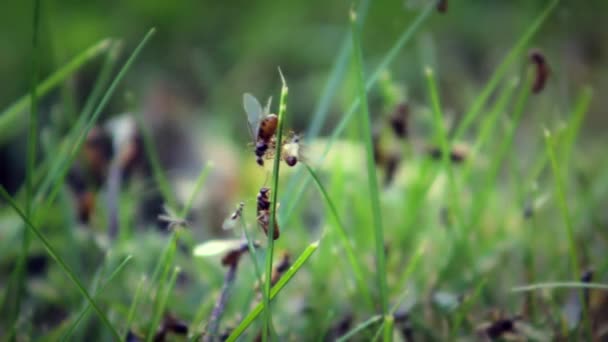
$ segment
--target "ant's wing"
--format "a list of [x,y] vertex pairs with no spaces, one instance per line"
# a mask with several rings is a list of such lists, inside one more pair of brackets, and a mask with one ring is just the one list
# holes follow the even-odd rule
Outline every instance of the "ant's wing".
[[226,239],[222,240],[209,240],[195,246],[193,251],[193,255],[199,257],[208,257],[218,255],[238,248],[242,245],[243,241],[239,239]]
[[260,122],[263,114],[262,107],[258,100],[252,95],[248,93],[243,94],[243,103],[246,114],[247,114],[248,122],[254,141],[256,140]]
[[267,101],[266,108],[265,106],[264,113],[265,115],[269,115],[270,114],[270,110],[272,102],[272,96],[270,96]]

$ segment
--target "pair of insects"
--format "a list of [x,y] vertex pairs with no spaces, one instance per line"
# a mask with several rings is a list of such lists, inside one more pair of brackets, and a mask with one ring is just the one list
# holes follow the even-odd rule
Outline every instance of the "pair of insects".
[[[266,235],[268,235],[270,223],[270,210],[271,206],[270,193],[270,189],[266,187],[262,187],[257,196],[257,221]],[[243,211],[244,202],[241,202],[237,207],[234,213],[233,213],[223,222],[223,229],[227,230],[232,229],[237,225]],[[275,240],[279,238],[280,234],[279,226],[275,219],[274,226],[272,229],[273,239]]]
[[[260,166],[264,166],[264,158],[271,158],[277,148],[276,133],[278,125],[278,115],[270,113],[271,98],[267,101],[267,105],[263,109],[258,99],[246,92],[243,97],[243,105],[247,115],[250,132],[254,142],[254,150],[256,157],[256,161]],[[296,165],[300,157],[300,135],[290,132],[289,136],[279,145],[281,156],[287,165],[292,167]]]

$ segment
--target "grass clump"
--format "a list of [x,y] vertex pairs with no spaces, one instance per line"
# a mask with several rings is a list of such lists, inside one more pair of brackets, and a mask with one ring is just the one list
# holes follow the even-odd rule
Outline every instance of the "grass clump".
[[[119,149],[110,162],[121,167],[119,182],[85,187],[100,199],[87,222],[76,217],[80,204],[70,181],[89,148],[89,133],[103,126],[110,99],[121,92],[118,87],[155,31],[149,31],[115,76],[111,77],[122,44],[112,40],[95,45],[44,82],[33,76],[29,101],[20,100],[0,114],[0,143],[11,126],[21,129],[15,113],[31,108],[23,185],[13,195],[0,186],[0,194],[7,205],[0,207],[2,256],[16,264],[10,286],[2,289],[2,329],[11,337],[118,340],[297,340],[315,338],[321,340],[460,340],[516,338],[533,340],[602,339],[607,299],[605,245],[600,209],[608,189],[608,163],[601,154],[581,153],[587,112],[592,110],[592,87],[583,88],[570,109],[556,104],[552,73],[541,92],[524,53],[559,2],[548,1],[473,97],[457,89],[469,104],[461,118],[453,115],[454,91],[447,86],[452,79],[442,64],[448,57],[432,55],[434,40],[423,36],[426,60],[418,64],[404,48],[427,23],[431,27],[452,10],[437,12],[436,2],[418,9],[385,52],[364,48],[376,28],[363,25],[364,18],[379,7],[364,0],[351,13],[328,80],[310,117],[299,116],[298,104],[308,100],[297,79],[299,70],[287,62],[290,89],[281,70],[277,116],[270,116],[270,100],[263,118],[277,125],[267,137],[259,130],[253,132],[254,146],[230,145],[253,120],[245,103],[245,114],[226,115],[212,100],[208,104],[215,117],[192,129],[197,143],[194,156],[178,143],[165,148],[166,141],[180,141],[170,126],[152,127],[147,109],[133,109],[134,133],[132,149]],[[77,118],[67,128],[38,116],[45,105],[38,100],[92,58],[104,52],[106,58]],[[176,172],[164,149],[176,158],[183,153],[196,171],[186,177]],[[212,134],[216,127],[226,128],[232,120],[242,129],[224,141]],[[38,258],[53,260],[40,275],[31,270]],[[397,109],[403,117],[401,133],[391,130]],[[235,89],[224,102],[234,104],[247,89]],[[404,60],[416,66],[416,72],[402,73],[398,63]],[[132,152],[133,169],[122,164],[126,151]],[[290,131],[290,126],[301,128],[303,120],[308,136]],[[171,119],[179,118],[179,109],[170,108]],[[184,187],[180,176],[192,181]],[[230,77],[243,71],[236,66]],[[239,203],[232,215],[226,210]],[[275,224],[281,236],[273,236]],[[547,127],[544,136],[537,126]],[[65,287],[66,279],[76,290]],[[372,69],[366,61],[377,61]],[[47,321],[56,314],[58,322]]]

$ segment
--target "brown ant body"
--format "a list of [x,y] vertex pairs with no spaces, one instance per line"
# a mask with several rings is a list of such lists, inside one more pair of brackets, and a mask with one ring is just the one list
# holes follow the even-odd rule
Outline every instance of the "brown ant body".
[[[270,189],[266,187],[262,187],[257,197],[257,220],[260,225],[264,231],[267,236],[268,232],[270,223],[270,208],[271,204],[270,197]],[[275,219],[273,230],[273,239],[275,240],[279,238],[280,234],[279,226]]]

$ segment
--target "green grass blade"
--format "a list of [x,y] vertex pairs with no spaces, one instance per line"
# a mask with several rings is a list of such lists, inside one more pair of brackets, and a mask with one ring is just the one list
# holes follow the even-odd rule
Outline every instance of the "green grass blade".
[[525,107],[528,101],[530,93],[530,80],[525,80],[520,86],[513,112],[511,125],[507,129],[506,135],[501,142],[491,159],[489,170],[486,175],[485,186],[479,194],[475,198],[473,202],[473,207],[471,211],[471,219],[469,223],[469,227],[476,227],[482,215],[483,210],[488,203],[488,199],[493,189],[500,172],[501,166],[507,155],[514,141],[516,131],[523,115]]
[[380,296],[380,308],[383,315],[387,313],[388,299],[386,277],[386,271],[383,228],[380,205],[379,192],[377,183],[376,168],[374,158],[374,151],[372,134],[371,121],[367,99],[367,93],[364,81],[363,60],[359,29],[356,23],[356,14],[351,11],[351,26],[353,41],[353,51],[358,91],[358,95],[361,105],[360,131],[363,137],[367,155],[367,173],[368,183],[371,200],[372,213],[374,226],[373,228],[376,248],[376,270]]
[[62,161],[61,166],[57,174],[53,175],[52,182],[54,182],[49,195],[46,200],[47,206],[51,205],[59,190],[63,184],[69,168],[73,163],[88,133],[93,127],[112,96],[129,69],[139,55],[143,48],[156,32],[155,28],[151,28],[134,50],[131,55],[120,70],[110,85],[87,123],[77,137],[69,145],[71,149]]
[[[318,248],[319,244],[319,240],[307,246],[307,247],[293,264],[272,288],[270,292],[269,300],[272,301],[294,276],[304,265],[306,262]],[[237,339],[252,323],[261,313],[264,309],[265,303],[262,302],[257,305],[240,323],[232,332],[226,341],[231,342],[236,341]]]
[[564,165],[569,165],[569,163],[574,145],[582,124],[591,102],[593,95],[593,91],[591,87],[585,87],[579,96],[570,119],[568,124],[568,128],[563,142],[564,146],[564,152],[562,160]]
[[[154,313],[156,313],[162,305],[162,295],[164,287],[167,283],[167,280],[171,266],[173,262],[177,247],[179,230],[174,230],[166,247],[160,257],[159,261],[151,278],[150,286],[147,292],[146,298],[150,298],[150,295],[156,282],[156,278],[159,277],[156,290],[156,302],[154,308]],[[154,333],[155,326],[151,326],[147,337]]]
[[608,284],[595,283],[577,282],[549,282],[545,283],[539,283],[522,286],[514,287],[510,290],[513,292],[523,292],[540,290],[551,289],[562,289],[560,288],[573,289],[577,288],[586,289],[593,289],[604,290],[608,291]]
[[341,241],[349,262],[355,275],[355,278],[360,291],[365,296],[370,308],[374,308],[373,300],[370,290],[366,284],[363,274],[362,267],[355,255],[355,253],[348,237],[348,234],[344,225],[338,214],[336,207],[316,174],[308,164],[303,164],[306,168],[322,196],[326,204],[333,216],[336,223],[338,235]]
[[[33,26],[32,49],[30,91],[30,101],[29,128],[27,138],[26,172],[25,177],[26,188],[24,209],[26,217],[31,217],[33,206],[33,180],[35,168],[38,131],[38,99],[37,86],[39,74],[39,33],[40,11],[40,0],[36,0],[34,4],[33,17]],[[31,242],[31,236],[28,229],[24,229],[22,236],[22,244],[21,253],[17,261],[16,270],[11,278],[11,283],[15,285],[11,295],[7,296],[9,300],[4,304],[8,304],[8,314],[11,322],[10,329],[15,329],[21,309],[21,300],[25,290],[25,265]]]
[[[96,291],[94,296],[98,297],[112,281],[122,270],[132,258],[130,254],[122,261],[108,277],[105,283]],[[68,329],[61,340],[65,341],[69,341],[71,336],[82,320],[88,312],[91,306],[89,303],[78,315],[72,324]]]
[[67,155],[70,147],[85,126],[87,121],[90,117],[93,107],[101,95],[101,93],[108,83],[112,71],[118,59],[122,46],[120,42],[111,41],[110,46],[99,75],[95,83],[92,93],[87,97],[87,101],[80,115],[74,124],[67,137],[63,139],[62,143],[56,154],[47,154],[45,159],[46,167],[38,170],[37,179],[41,179],[36,196],[39,199],[48,192],[56,175],[60,172],[63,160],[55,157],[62,154]]
[[136,290],[135,291],[134,296],[129,309],[125,326],[125,329],[124,334],[126,335],[130,328],[133,321],[133,319],[135,315],[135,311],[138,305],[144,283],[145,283],[146,279],[145,275],[144,275],[137,286]]
[[19,207],[4,188],[5,187],[0,186],[0,194],[21,218],[28,228],[35,234],[45,247],[50,256],[58,263],[62,270],[66,273],[68,277],[77,287],[81,293],[88,301],[103,322],[110,330],[117,341],[121,339],[117,331],[112,325],[105,314],[95,302],[91,296],[73,272],[58,254],[55,249],[38,229],[33,225],[29,219]]
[[443,114],[441,104],[433,70],[429,67],[426,67],[424,71],[427,80],[427,84],[433,115],[433,125],[435,128],[436,139],[442,152],[442,167],[448,174],[449,200],[449,211],[454,213],[457,219],[458,226],[462,227],[463,220],[461,216],[460,205],[459,206],[460,198],[459,193],[455,179],[452,164],[450,160],[451,148]]
[[[472,152],[475,156],[480,152],[481,148],[485,146],[489,141],[498,125],[497,124],[498,119],[505,111],[507,107],[511,102],[512,97],[519,83],[519,78],[515,78],[509,81],[508,81],[493,107],[486,116],[482,119],[481,127],[472,148]],[[466,183],[472,169],[475,158],[467,158],[465,162],[465,169],[462,177]]]
[[[44,96],[60,84],[85,64],[106,51],[111,45],[111,39],[104,39],[85,50],[47,78],[35,88],[38,96]],[[24,95],[3,111],[0,115],[0,145],[4,144],[9,139],[19,134],[26,124],[26,117],[21,114],[30,107],[30,100],[29,95]]]
[[472,105],[459,124],[454,134],[454,140],[461,139],[468,129],[475,121],[493,92],[507,73],[511,65],[518,60],[529,42],[541,27],[545,21],[555,8],[560,0],[552,0],[534,21],[509,52],[497,68],[486,85],[481,92],[476,98]]
[[[427,249],[427,245],[424,241],[419,247],[415,253],[411,258],[399,282],[401,288],[406,287],[406,283],[415,269],[422,257],[425,253]],[[394,315],[396,311],[400,306],[405,299],[408,292],[406,288],[406,290],[402,292],[395,302],[390,311],[390,315]]]
[[[322,92],[313,112],[311,123],[305,136],[309,139],[313,139],[318,136],[328,116],[331,103],[335,96],[341,81],[344,79],[350,58],[351,50],[351,34],[349,31],[346,37],[345,37],[331,71],[330,76]],[[360,18],[359,23],[360,27],[363,26],[370,4],[370,0],[361,1],[357,10]]]
[[214,166],[212,162],[208,162],[198,176],[193,190],[190,195],[185,205],[184,205],[180,214],[180,218],[186,218],[186,217],[191,209],[196,198],[206,181],[210,171]]
[[[550,160],[553,173],[555,193],[557,194],[557,202],[565,224],[569,247],[569,253],[573,279],[578,279],[581,275],[579,263],[579,256],[573,224],[569,206],[567,202],[566,191],[567,186],[563,176],[561,167],[558,163],[555,151],[555,147],[554,140],[549,131],[546,129],[544,133],[546,145],[546,150]],[[587,331],[589,337],[593,336],[587,310],[583,310],[583,318]],[[581,303],[586,303],[583,291],[579,293]]]
[[578,279],[581,274],[579,266],[579,259],[574,230],[566,195],[566,186],[565,181],[562,177],[562,172],[561,167],[558,163],[555,153],[554,140],[548,129],[544,133],[547,153],[551,162],[551,166],[554,176],[554,186],[557,197],[559,208],[566,227],[566,231],[569,245],[569,253],[573,279]]
[[[264,282],[265,320],[264,318],[263,341],[267,341],[269,336],[272,323],[270,300],[270,290],[271,292],[270,276],[272,273],[272,269],[274,246],[274,225],[277,221],[276,216],[276,208],[279,186],[279,172],[281,160],[281,153],[277,152],[274,159],[272,178],[272,192],[271,209],[267,239],[266,268],[266,281]],[[281,70],[279,69],[282,85],[280,99],[279,103],[277,137],[279,144],[282,142],[286,108],[286,103],[288,92],[288,88]]]
[[346,342],[360,332],[376,323],[377,322],[381,320],[382,320],[383,316],[379,315],[375,315],[364,321],[359,324],[351,330],[349,331],[338,339],[337,338],[336,342]]
[[[366,90],[369,91],[376,83],[383,73],[396,58],[405,45],[414,35],[430,15],[435,9],[434,4],[430,4],[422,11],[410,25],[406,27],[397,40],[385,55],[369,78],[366,83]],[[335,142],[345,129],[350,121],[353,119],[360,103],[358,98],[351,105],[338,124],[332,132],[324,150],[321,156],[321,163],[329,152]],[[304,182],[299,191],[289,191],[285,193],[287,197],[281,200],[289,205],[283,216],[283,220],[286,221],[290,218],[294,211],[296,206],[304,192],[308,187],[310,180],[308,177]]]
[[[87,99],[81,111],[81,114],[78,120],[85,119],[89,117],[93,111],[95,105],[100,99],[106,86],[110,80],[111,75],[122,50],[123,46],[122,42],[117,40],[112,42],[98,76],[97,77],[91,93],[87,97]],[[83,120],[82,124],[84,124]]]
[[154,179],[164,199],[172,210],[177,211],[178,205],[177,199],[171,188],[169,181],[162,168],[154,142],[152,135],[148,128],[145,124],[145,120],[140,110],[136,110],[136,117],[138,124],[139,130],[142,134],[145,151],[151,166]]
[[466,298],[464,302],[459,306],[455,315],[454,320],[453,328],[451,329],[452,333],[452,339],[456,339],[458,332],[463,321],[466,315],[470,310],[474,302],[481,294],[482,289],[484,288],[489,278],[483,278],[477,285],[474,290],[472,294]]
[[164,293],[159,293],[156,295],[160,296],[158,303],[154,311],[153,318],[149,327],[149,328],[146,340],[147,342],[151,342],[155,335],[163,314],[165,310],[167,302],[176,281],[177,277],[180,272],[180,268],[176,267],[174,270],[172,275],[167,284],[167,287]]
[[384,328],[383,341],[388,342],[392,341],[394,324],[394,317],[391,315],[387,315],[384,319]]

